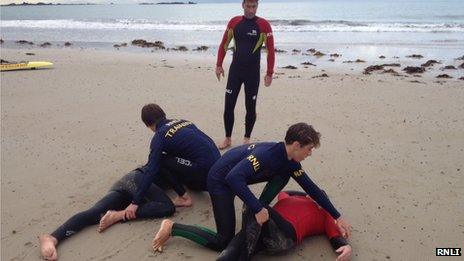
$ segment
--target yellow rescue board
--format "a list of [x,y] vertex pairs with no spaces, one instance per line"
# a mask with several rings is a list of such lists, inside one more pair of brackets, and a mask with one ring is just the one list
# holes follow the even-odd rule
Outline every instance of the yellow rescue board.
[[31,69],[33,69],[45,67],[49,67],[53,66],[53,63],[49,62],[39,61],[33,61],[29,62],[10,63],[6,64],[0,64],[0,71],[20,70]]

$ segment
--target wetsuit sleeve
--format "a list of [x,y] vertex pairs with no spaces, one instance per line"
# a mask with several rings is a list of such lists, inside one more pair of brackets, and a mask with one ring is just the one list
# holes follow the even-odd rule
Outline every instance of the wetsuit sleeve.
[[348,244],[347,240],[342,236],[336,224],[335,225],[335,220],[325,211],[324,210],[325,218],[325,232],[330,241],[331,245],[335,251],[337,249],[340,247]]
[[265,73],[269,76],[272,76],[274,72],[275,56],[275,51],[273,34],[271,26],[267,21],[265,21],[264,26],[264,33],[266,34],[266,38],[265,43],[267,51],[267,73]]
[[248,159],[243,159],[231,170],[225,178],[226,181],[236,195],[255,213],[258,213],[264,207],[261,203],[254,195],[249,188],[247,182],[247,178],[255,174],[254,170],[252,165]]
[[133,202],[135,204],[140,205],[145,194],[148,189],[153,181],[159,170],[159,162],[161,157],[163,144],[163,135],[157,133],[152,140],[150,147],[150,150],[148,162],[143,169],[143,177],[138,186],[137,191],[134,197]]
[[277,175],[272,178],[266,185],[261,194],[259,198],[260,202],[268,206],[271,202],[277,195],[287,184],[290,178],[290,176],[286,175]]
[[323,208],[335,219],[339,218],[341,216],[340,214],[333,205],[326,195],[308,176],[302,169],[299,169],[292,172],[292,178],[300,185],[307,194]]
[[216,66],[221,67],[222,67],[223,61],[225,57],[230,41],[233,39],[233,32],[234,28],[236,21],[235,23],[236,18],[232,18],[229,22],[225,31],[221,42],[218,48],[218,52]]

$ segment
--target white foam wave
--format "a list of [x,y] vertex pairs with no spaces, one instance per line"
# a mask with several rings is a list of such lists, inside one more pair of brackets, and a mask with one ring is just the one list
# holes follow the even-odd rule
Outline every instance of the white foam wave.
[[[172,21],[162,22],[142,20],[136,20],[124,19],[126,20],[104,21],[86,21],[64,20],[5,20],[1,21],[0,27],[5,28],[26,28],[49,29],[71,29],[94,30],[158,30],[181,31],[223,31],[225,22],[192,22]],[[349,23],[345,21],[337,22],[332,21],[328,22],[312,22],[300,24],[277,22],[273,27],[274,32],[429,32],[433,33],[446,32],[464,32],[464,24],[456,24],[442,23],[438,24],[400,23]]]

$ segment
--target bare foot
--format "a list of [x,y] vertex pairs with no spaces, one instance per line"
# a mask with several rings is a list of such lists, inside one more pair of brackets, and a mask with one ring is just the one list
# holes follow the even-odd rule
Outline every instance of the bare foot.
[[109,227],[118,222],[122,220],[124,220],[125,211],[124,210],[118,211],[113,211],[109,210],[111,211],[107,211],[105,215],[101,218],[97,231],[101,233],[102,232]]
[[160,227],[154,238],[152,242],[152,247],[154,251],[157,251],[162,252],[164,246],[169,239],[171,235],[172,229],[174,222],[168,219],[164,219],[161,223]]
[[243,140],[243,144],[249,144],[250,142],[250,138],[244,137]]
[[218,145],[219,150],[223,150],[229,148],[231,145],[232,144],[231,137],[226,137],[222,143]]
[[42,258],[45,260],[57,260],[57,253],[56,246],[58,242],[56,238],[50,235],[46,234],[39,236],[39,238],[40,246]]
[[191,207],[193,204],[193,202],[190,196],[186,193],[182,196],[177,196],[174,200],[173,202],[176,207]]

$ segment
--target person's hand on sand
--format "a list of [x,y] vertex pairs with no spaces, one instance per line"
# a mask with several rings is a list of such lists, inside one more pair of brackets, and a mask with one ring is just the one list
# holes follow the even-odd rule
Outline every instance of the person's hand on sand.
[[222,77],[224,77],[224,71],[222,67],[223,66],[217,66],[215,72],[215,73],[217,77],[217,78],[219,82],[222,74]]
[[346,245],[337,249],[336,252],[339,253],[338,258],[337,256],[336,261],[349,261],[351,256],[352,249],[350,245]]
[[262,210],[255,214],[255,217],[258,224],[262,225],[269,220],[269,214],[267,209],[266,208],[262,208]]
[[335,221],[337,225],[339,230],[344,238],[349,238],[351,234],[351,225],[341,217],[340,217]]
[[131,220],[136,218],[136,212],[138,208],[138,205],[132,203],[125,209],[125,213],[126,219]]
[[264,78],[264,84],[267,88],[268,87],[272,84],[272,76],[266,75]]
[[193,205],[192,198],[186,193],[185,192],[183,196],[177,196],[173,201],[174,205],[177,207],[191,207]]
[[53,261],[57,260],[57,253],[56,246],[58,242],[56,238],[50,235],[46,234],[45,235],[41,235],[39,238],[41,253],[43,259]]

